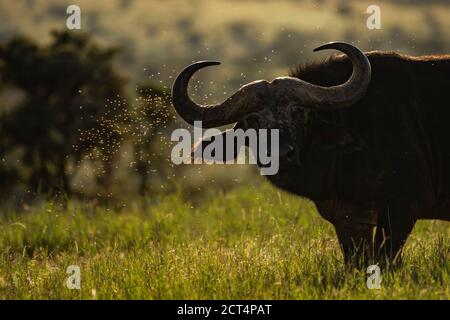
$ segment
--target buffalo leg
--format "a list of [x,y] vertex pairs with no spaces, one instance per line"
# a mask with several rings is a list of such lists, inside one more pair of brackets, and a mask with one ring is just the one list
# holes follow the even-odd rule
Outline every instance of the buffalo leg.
[[335,228],[337,235],[344,257],[346,264],[357,266],[362,266],[370,260],[372,250],[373,226],[367,224],[345,225],[336,224]]
[[402,217],[402,212],[388,207],[379,218],[375,238],[374,246],[375,251],[378,255],[380,262],[391,263],[395,264],[400,262],[401,251],[406,241],[414,226],[416,219],[409,217]]

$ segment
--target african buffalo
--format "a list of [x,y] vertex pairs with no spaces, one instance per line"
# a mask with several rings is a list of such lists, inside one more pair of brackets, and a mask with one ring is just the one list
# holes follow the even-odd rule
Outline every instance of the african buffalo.
[[387,257],[386,261],[396,261],[407,238],[418,219],[433,219],[450,220],[450,56],[429,56],[413,57],[390,52],[373,51],[365,53],[345,42],[330,42],[313,50],[336,49],[346,54],[331,57],[322,62],[299,67],[288,77],[280,77],[270,81],[260,80],[246,84],[221,104],[204,106],[194,103],[187,94],[188,81],[197,70],[220,63],[207,61],[194,63],[183,70],[175,80],[172,90],[173,105],[180,116],[191,125],[196,120],[203,120],[203,127],[215,127],[236,122],[235,128],[276,128],[280,130],[280,167],[277,175],[266,176],[275,186],[312,200],[323,217],[333,224],[347,262],[361,261],[369,257]]

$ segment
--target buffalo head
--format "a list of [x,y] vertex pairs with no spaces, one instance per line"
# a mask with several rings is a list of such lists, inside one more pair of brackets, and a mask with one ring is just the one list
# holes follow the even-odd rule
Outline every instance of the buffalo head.
[[173,105],[180,116],[187,122],[194,125],[194,121],[202,121],[202,126],[208,128],[222,126],[227,124],[236,123],[234,128],[249,129],[280,129],[280,158],[289,159],[290,155],[295,154],[301,146],[302,142],[301,125],[306,122],[307,112],[312,110],[319,111],[334,110],[347,107],[355,103],[366,93],[371,77],[371,67],[368,59],[359,49],[345,42],[330,42],[313,50],[336,49],[348,55],[353,65],[353,71],[351,77],[344,83],[336,86],[326,87],[315,85],[294,77],[278,77],[272,81],[260,80],[249,83],[243,86],[222,103],[215,105],[200,105],[192,101],[188,95],[187,90],[189,80],[196,71],[209,66],[221,64],[219,62],[209,61],[197,62],[186,67],[178,76],[173,84],[172,93]]

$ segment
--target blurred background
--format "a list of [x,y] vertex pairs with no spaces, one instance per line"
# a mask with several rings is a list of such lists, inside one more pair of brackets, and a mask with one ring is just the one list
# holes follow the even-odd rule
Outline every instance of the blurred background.
[[[193,198],[212,192],[224,192],[242,183],[258,184],[263,180],[254,166],[174,166],[170,160],[170,134],[175,127],[187,127],[174,113],[170,104],[170,88],[174,78],[183,67],[196,60],[212,59],[221,61],[223,65],[203,71],[192,81],[191,94],[197,102],[220,102],[242,84],[258,79],[285,75],[298,64],[326,57],[330,52],[313,54],[312,49],[323,42],[341,40],[352,42],[363,50],[390,50],[412,55],[450,53],[450,1],[393,0],[389,1],[309,0],[299,1],[251,0],[108,0],[94,1],[17,0],[0,2],[0,197],[2,206],[24,207],[42,197],[94,199],[100,202],[140,196],[151,198],[161,193],[181,192]],[[366,27],[367,7],[373,3],[381,7],[381,30],[371,30]],[[76,3],[81,9],[81,30],[66,29],[67,7]]]

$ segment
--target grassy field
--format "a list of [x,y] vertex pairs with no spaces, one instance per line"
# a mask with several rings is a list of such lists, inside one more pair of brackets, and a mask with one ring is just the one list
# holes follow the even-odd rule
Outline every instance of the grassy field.
[[[46,299],[50,298],[89,299],[253,299],[257,298],[284,299],[373,299],[448,299],[450,295],[450,267],[448,259],[450,251],[450,224],[437,221],[419,222],[406,246],[404,257],[405,263],[401,269],[382,273],[381,290],[366,289],[366,272],[346,269],[331,225],[319,217],[312,203],[277,191],[267,184],[256,187],[241,187],[225,195],[213,193],[198,204],[187,202],[180,193],[162,198],[124,204],[108,209],[95,204],[69,203],[66,209],[48,202],[19,213],[12,210],[2,213],[0,220],[0,299]],[[81,269],[81,290],[69,290],[66,286],[66,270],[69,265],[78,265]]]

